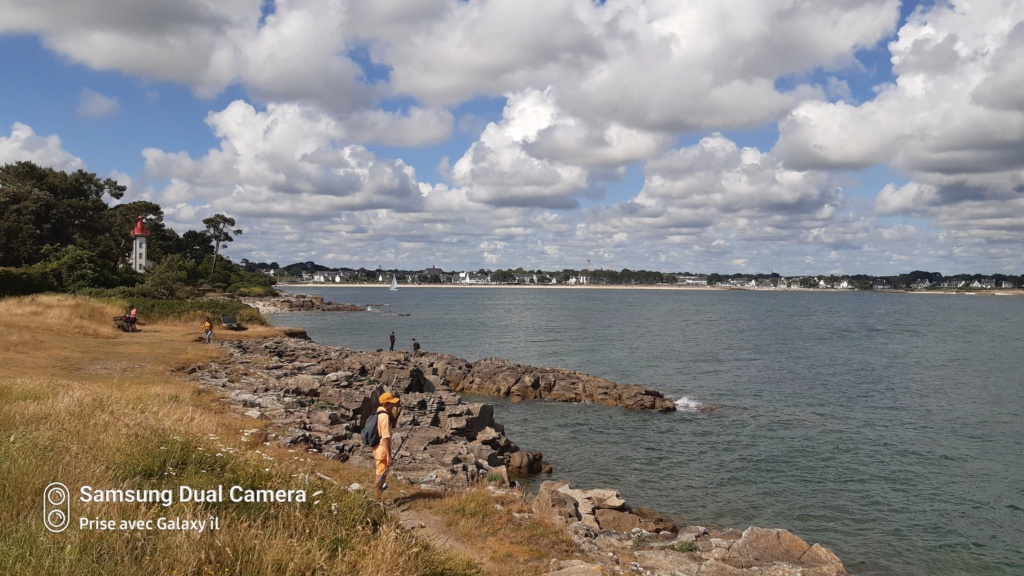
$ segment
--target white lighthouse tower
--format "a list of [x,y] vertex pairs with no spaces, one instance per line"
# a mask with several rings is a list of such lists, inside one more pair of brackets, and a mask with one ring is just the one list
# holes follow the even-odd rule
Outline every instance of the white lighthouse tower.
[[147,241],[150,234],[144,223],[142,215],[139,215],[137,220],[131,232],[133,239],[133,248],[130,260],[131,267],[137,272],[143,273],[147,262]]

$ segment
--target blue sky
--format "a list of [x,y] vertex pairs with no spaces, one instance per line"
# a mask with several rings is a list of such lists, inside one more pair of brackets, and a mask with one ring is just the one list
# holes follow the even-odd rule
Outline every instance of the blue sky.
[[62,169],[83,168],[129,185],[124,201],[146,199],[162,205],[167,223],[182,233],[216,212],[231,215],[246,232],[227,249],[232,258],[285,263],[312,259],[329,266],[417,268],[434,263],[448,270],[518,267],[552,269],[594,267],[673,271],[886,274],[922,269],[944,272],[1022,273],[1024,155],[1004,152],[1024,149],[1024,74],[1015,63],[1024,55],[1024,3],[1018,1],[923,3],[871,0],[803,4],[742,0],[711,3],[494,1],[350,2],[319,0],[201,0],[177,5],[141,0],[128,7],[112,0],[0,0],[0,163],[28,160]]

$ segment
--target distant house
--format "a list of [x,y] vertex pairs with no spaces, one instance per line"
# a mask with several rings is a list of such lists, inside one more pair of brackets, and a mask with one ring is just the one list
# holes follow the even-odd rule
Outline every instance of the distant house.
[[994,289],[996,286],[996,282],[994,278],[986,278],[988,279],[983,279],[979,281],[980,287],[984,289]]
[[340,283],[347,280],[351,273],[341,270],[329,270],[318,273],[319,276],[323,277],[323,280],[315,280],[318,281]]
[[944,288],[959,288],[964,286],[965,282],[961,280],[953,279],[947,279],[939,283],[939,287]]
[[309,279],[313,282],[324,283],[332,282],[337,283],[341,281],[344,273],[336,270],[329,270],[325,271],[313,271]]
[[477,285],[488,284],[490,283],[488,276],[485,274],[481,274],[469,272],[459,272],[457,282],[461,284],[473,284]]
[[686,286],[707,286],[708,282],[706,276],[687,276],[681,275],[677,277],[677,283]]
[[852,289],[853,287],[849,279],[843,279],[840,283],[838,287],[840,289]]
[[911,284],[911,288],[917,290],[921,290],[929,288],[933,285],[928,279],[921,279]]
[[890,290],[894,287],[885,279],[877,279],[872,284],[872,290]]
[[1011,281],[1010,281],[1005,280],[1001,282],[1001,286],[1000,287],[1004,289],[1012,289],[1016,288],[1015,284]]

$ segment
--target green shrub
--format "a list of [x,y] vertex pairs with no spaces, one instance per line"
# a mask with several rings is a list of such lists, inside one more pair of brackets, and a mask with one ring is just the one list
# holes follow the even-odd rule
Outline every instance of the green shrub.
[[[97,287],[86,288],[76,291],[77,295],[108,301],[115,300],[123,300],[128,301],[140,298],[138,291],[134,286],[119,286],[114,288],[95,288]],[[119,306],[122,303],[118,302]]]
[[274,296],[278,295],[278,291],[271,286],[242,284],[234,284],[228,288],[228,292],[242,297],[259,297]]
[[696,542],[691,540],[681,540],[670,547],[674,550],[683,553],[697,552],[699,548]]
[[218,319],[223,316],[232,316],[241,324],[266,326],[268,321],[257,310],[239,301],[231,299],[158,300],[142,298],[133,300],[130,304],[135,304],[143,321],[188,321],[199,320],[206,316]]
[[57,284],[50,268],[44,265],[37,265],[14,268],[0,268],[0,297],[6,296],[23,295],[57,290]]
[[226,316],[234,317],[241,324],[256,326],[265,326],[269,323],[256,309],[234,299],[209,299],[165,300],[139,297],[134,289],[126,287],[109,289],[94,288],[82,290],[79,294],[107,302],[119,308],[127,310],[130,305],[135,305],[142,321],[158,322],[162,321],[183,322],[199,322],[207,316],[219,321],[219,317]]

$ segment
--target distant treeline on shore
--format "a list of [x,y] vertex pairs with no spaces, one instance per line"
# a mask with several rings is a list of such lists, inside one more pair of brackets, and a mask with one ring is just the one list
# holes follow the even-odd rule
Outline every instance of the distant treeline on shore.
[[926,289],[1014,289],[1024,285],[1024,275],[964,273],[946,276],[941,273],[916,270],[904,274],[879,276],[863,274],[847,275],[828,274],[785,276],[776,272],[749,274],[739,273],[667,272],[623,269],[618,271],[601,269],[593,270],[562,269],[557,271],[529,270],[523,268],[467,271],[448,271],[433,267],[418,270],[350,268],[332,268],[309,261],[280,266],[275,262],[254,263],[242,261],[245,268],[270,274],[279,282],[358,283],[390,283],[393,277],[401,284],[594,285],[667,285],[843,289],[866,290],[893,289],[897,290]]

